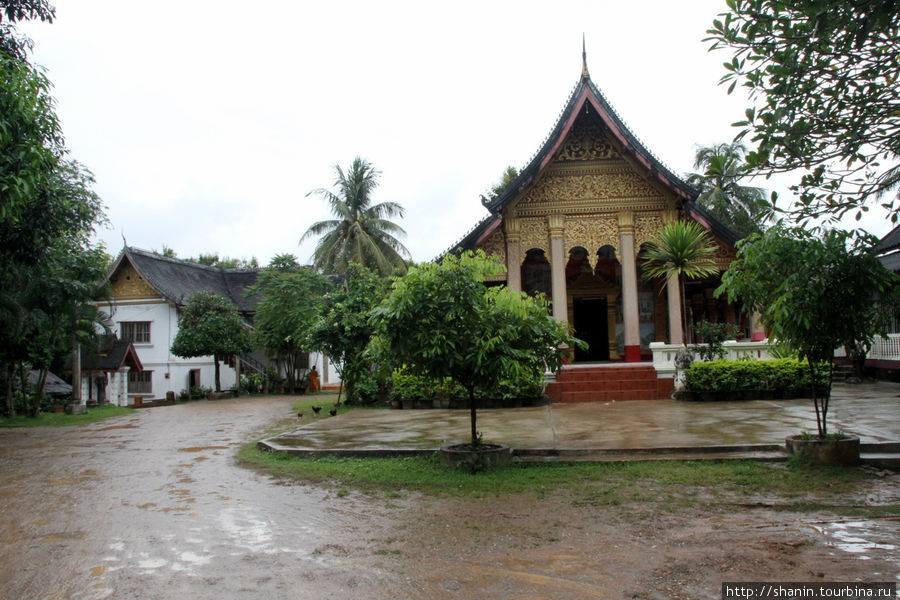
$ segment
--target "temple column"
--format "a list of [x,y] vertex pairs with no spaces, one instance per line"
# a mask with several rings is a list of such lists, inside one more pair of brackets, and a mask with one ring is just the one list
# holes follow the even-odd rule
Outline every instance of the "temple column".
[[761,320],[761,316],[755,311],[751,316],[751,342],[763,341],[766,337],[766,332]]
[[669,330],[669,344],[684,344],[679,278],[677,273],[670,273],[667,278],[666,289],[667,287],[667,295]]
[[550,235],[551,269],[553,316],[559,322],[567,322],[567,302],[565,276],[565,252],[563,234],[565,219],[563,215],[549,215],[548,220]]
[[618,351],[616,340],[616,294],[609,294],[606,296],[607,300],[607,322],[609,357],[612,360],[616,360],[620,358]]
[[638,298],[636,261],[634,245],[634,217],[632,212],[622,212],[618,214],[619,236],[619,242],[622,271],[622,292],[625,362],[640,362],[640,340]]
[[519,220],[511,218],[505,221],[506,233],[507,279],[507,285],[509,289],[515,292],[522,292],[521,269],[522,262],[521,255],[519,225]]

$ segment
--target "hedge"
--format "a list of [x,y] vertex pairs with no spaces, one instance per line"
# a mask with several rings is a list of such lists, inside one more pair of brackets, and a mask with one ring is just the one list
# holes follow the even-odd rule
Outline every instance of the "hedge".
[[[737,361],[719,360],[707,362],[694,362],[685,372],[685,390],[694,392],[715,391],[788,390],[804,390],[810,388],[810,374],[807,362],[791,358],[760,361],[741,360]],[[819,367],[817,371],[817,384],[826,384],[826,369]]]

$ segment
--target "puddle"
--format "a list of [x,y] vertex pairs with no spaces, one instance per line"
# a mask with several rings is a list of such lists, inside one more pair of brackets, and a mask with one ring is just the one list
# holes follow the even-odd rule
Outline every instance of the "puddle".
[[900,574],[900,556],[897,552],[897,541],[900,537],[900,523],[893,521],[860,520],[856,521],[837,522],[821,524],[818,528],[825,537],[829,538],[826,543],[835,548],[854,555],[861,560],[869,560],[874,556],[885,559],[898,566],[898,574]]
[[199,447],[195,447],[179,448],[178,450],[182,452],[201,452],[207,450],[221,450],[228,449],[228,446],[203,446]]

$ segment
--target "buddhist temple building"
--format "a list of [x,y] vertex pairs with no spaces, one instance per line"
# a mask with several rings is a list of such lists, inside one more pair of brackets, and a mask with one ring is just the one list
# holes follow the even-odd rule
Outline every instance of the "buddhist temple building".
[[[576,336],[590,343],[588,351],[575,350],[575,363],[608,361],[637,362],[650,360],[650,342],[683,343],[680,296],[677,283],[642,278],[642,246],[654,238],[666,223],[676,220],[696,221],[706,229],[717,247],[714,259],[721,272],[733,261],[738,236],[696,203],[698,192],[658,160],[632,133],[592,81],[584,59],[579,80],[552,131],[527,166],[499,194],[481,200],[489,214],[449,251],[480,249],[501,259],[508,271],[497,280],[515,290],[544,294],[551,300],[553,316],[572,325]],[[740,309],[712,295],[720,281],[718,276],[702,280],[687,280],[686,295],[690,320],[741,324]]]

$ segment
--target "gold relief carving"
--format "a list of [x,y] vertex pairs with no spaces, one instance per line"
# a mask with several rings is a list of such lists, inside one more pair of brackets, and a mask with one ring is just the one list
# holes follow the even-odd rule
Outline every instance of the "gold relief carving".
[[619,235],[628,234],[634,234],[634,214],[629,211],[624,211],[617,214]]
[[620,155],[606,138],[603,131],[593,123],[582,121],[575,125],[566,140],[563,147],[556,156],[558,161],[579,161],[620,159]]
[[548,224],[551,238],[558,238],[563,236],[563,231],[565,224],[565,217],[560,214],[552,214],[548,216]]
[[667,209],[662,212],[662,220],[664,224],[670,223],[678,220],[678,211],[673,209]]
[[635,235],[635,247],[639,249],[641,245],[651,240],[655,239],[658,233],[663,226],[665,220],[659,215],[649,215],[645,216],[638,216],[635,221],[634,229]]
[[649,201],[662,205],[665,200],[662,194],[637,173],[627,168],[597,173],[589,173],[577,175],[564,175],[550,174],[538,181],[532,189],[528,191],[517,207],[519,210],[538,205],[579,202],[590,202],[619,203],[625,206],[630,205],[632,200]]
[[[491,234],[479,247],[481,249],[489,256],[495,256],[499,258],[502,264],[506,264],[506,244],[503,232],[498,229]],[[505,280],[505,275],[501,278]]]
[[119,269],[111,286],[113,299],[130,299],[159,298],[162,296],[145,281],[139,275],[130,264],[125,264]]
[[521,231],[520,246],[523,257],[526,252],[533,248],[539,248],[544,250],[549,254],[549,229],[546,219],[520,219]]
[[566,250],[570,250],[576,246],[584,247],[592,257],[602,246],[609,245],[617,249],[619,245],[618,234],[618,223],[615,217],[586,217],[588,218],[571,219],[567,220],[564,239]]
[[518,219],[509,217],[504,220],[504,224],[507,240],[511,242],[517,242],[520,238],[520,223]]
[[736,257],[736,250],[726,243],[716,237],[715,241],[716,245],[716,250],[713,256],[713,260],[718,268],[723,271],[728,269],[732,261],[734,261]]

